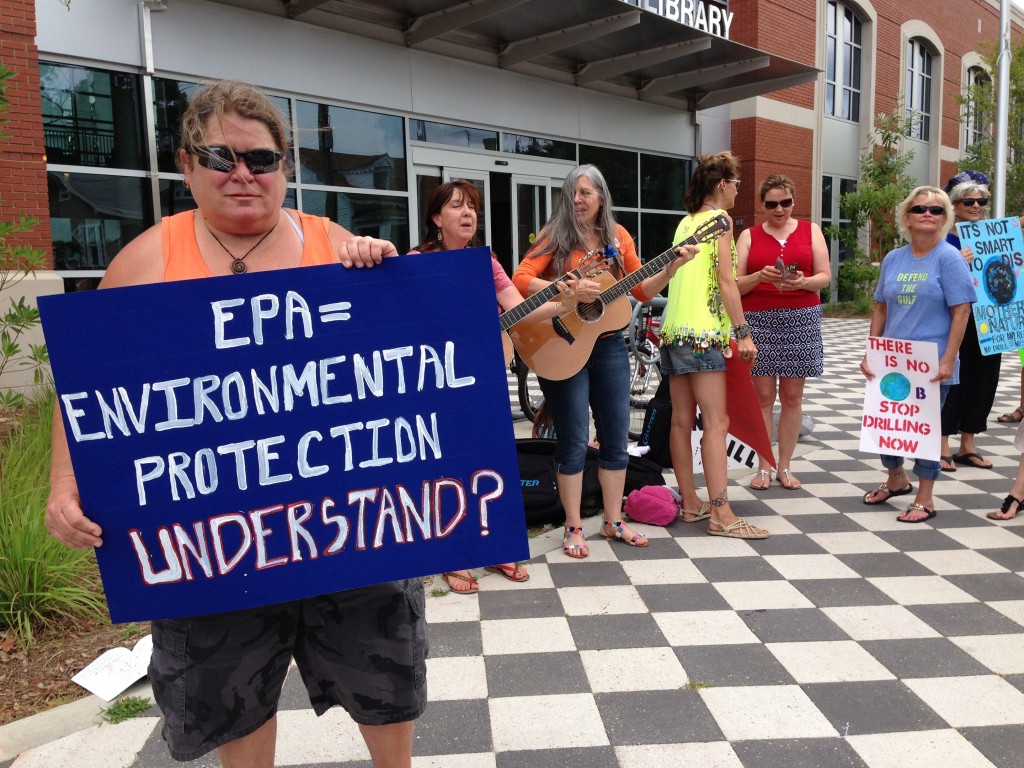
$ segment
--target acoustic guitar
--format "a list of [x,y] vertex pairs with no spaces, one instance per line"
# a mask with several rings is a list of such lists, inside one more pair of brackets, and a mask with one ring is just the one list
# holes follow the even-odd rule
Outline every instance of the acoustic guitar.
[[[502,328],[507,331],[516,349],[527,365],[541,377],[552,380],[565,380],[580,371],[588,360],[598,337],[607,332],[619,330],[628,324],[632,309],[626,294],[646,279],[662,271],[677,255],[674,249],[687,245],[696,245],[710,240],[729,230],[729,219],[723,215],[718,215],[701,224],[692,235],[616,282],[603,260],[593,269],[581,276],[601,282],[602,288],[599,298],[590,302],[573,304],[568,300],[569,309],[550,321],[522,322],[522,318],[542,303],[522,311],[536,297],[545,293],[549,301],[558,291],[553,283],[516,307],[502,314]],[[518,319],[512,318],[513,313],[518,313]]]
[[[503,332],[502,339],[506,366],[511,362],[513,355],[513,343],[509,336],[510,327],[522,323],[521,332],[525,332],[527,324],[522,322],[527,316],[547,302],[556,299],[561,299],[562,295],[557,287],[559,283],[567,282],[570,277],[591,279],[595,279],[607,269],[604,252],[596,252],[583,258],[575,269],[560,277],[516,306],[500,314],[500,324]],[[538,324],[546,324],[543,320]]]

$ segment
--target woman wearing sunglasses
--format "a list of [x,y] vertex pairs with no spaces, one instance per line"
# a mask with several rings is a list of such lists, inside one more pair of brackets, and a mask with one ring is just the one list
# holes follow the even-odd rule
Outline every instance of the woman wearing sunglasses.
[[[343,705],[357,723],[376,765],[410,765],[414,721],[426,704],[424,655],[426,644],[422,580],[409,579],[275,605],[206,616],[152,622],[154,649],[149,671],[156,700],[164,715],[163,734],[175,759],[191,760],[216,749],[222,765],[262,768],[274,765],[277,703],[291,659],[297,660],[312,703],[320,714],[335,705]],[[282,208],[286,190],[287,124],[272,102],[255,87],[235,82],[215,82],[193,93],[183,119],[178,164],[198,209],[167,217],[127,245],[112,262],[99,287],[107,288],[325,264],[371,267],[397,252],[391,242],[355,236],[331,221]],[[47,529],[63,544],[80,548],[103,545],[100,526],[84,516],[59,411],[55,414],[50,495],[46,512]]]
[[[901,233],[909,243],[885,255],[874,297],[876,302],[870,323],[869,336],[933,342],[938,346],[939,368],[930,380],[940,382],[940,402],[945,399],[950,387],[958,382],[959,367],[958,352],[976,293],[963,257],[945,238],[953,223],[952,205],[944,191],[936,187],[923,186],[916,188],[896,209],[896,219]],[[896,520],[907,523],[920,523],[935,517],[932,490],[940,472],[940,462],[916,458],[914,469],[920,483],[915,499]],[[882,455],[881,460],[888,473],[887,481],[862,496],[865,504],[878,505],[893,497],[912,493],[914,489],[903,467],[905,457]],[[870,381],[876,374],[868,367],[866,354],[859,367]]]
[[[751,374],[768,435],[772,435],[774,405],[777,397],[781,405],[778,427],[778,480],[784,489],[793,490],[800,488],[800,481],[791,473],[790,465],[802,424],[802,400],[805,378],[823,375],[823,353],[819,291],[831,282],[828,248],[820,228],[811,222],[794,218],[795,185],[787,176],[773,173],[760,185],[759,195],[768,219],[763,224],[743,231],[737,239],[737,281],[745,313],[759,353]],[[759,468],[750,486],[754,490],[767,490],[772,482],[771,466],[761,457]]]
[[[661,326],[661,367],[669,377],[672,412],[670,447],[674,474],[682,499],[679,518],[688,524],[708,519],[707,534],[742,539],[766,539],[769,532],[737,516],[728,501],[727,438],[729,423],[726,394],[726,355],[731,355],[730,339],[734,334],[740,359],[746,364],[753,363],[758,353],[743,311],[735,276],[736,254],[731,227],[717,239],[699,246],[695,260],[677,271],[669,283],[669,295]],[[738,159],[729,151],[703,155],[695,168],[684,202],[689,214],[679,223],[672,242],[682,242],[708,220],[721,215],[735,204],[740,184]],[[691,437],[695,424],[695,406],[700,408],[703,423],[702,460],[709,502],[702,502],[695,489]]]
[[[941,469],[947,472],[956,471],[957,464],[989,470],[993,465],[976,452],[975,435],[985,431],[999,381],[1001,355],[981,355],[975,320],[970,314],[959,352],[961,364],[960,383],[950,389],[942,410]],[[968,170],[957,174],[948,181],[945,188],[953,206],[955,222],[975,222],[985,218],[989,196],[988,176],[978,171]],[[972,248],[962,248],[955,226],[947,236],[947,241],[960,252],[968,263],[975,257]],[[950,449],[949,436],[960,432],[959,451],[954,455]]]

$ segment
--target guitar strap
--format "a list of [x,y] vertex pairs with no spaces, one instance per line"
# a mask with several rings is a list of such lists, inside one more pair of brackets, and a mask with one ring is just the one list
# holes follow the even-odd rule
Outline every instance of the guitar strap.
[[617,268],[619,273],[616,277],[617,280],[621,280],[626,276],[626,272],[622,258],[620,253],[617,250],[613,258],[614,263]]

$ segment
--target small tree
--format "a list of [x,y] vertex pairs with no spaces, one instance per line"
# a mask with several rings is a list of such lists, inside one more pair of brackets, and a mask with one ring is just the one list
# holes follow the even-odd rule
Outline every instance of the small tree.
[[[1005,193],[1006,215],[1017,215],[1024,212],[1024,39],[1011,52],[1009,83],[1008,128],[1007,134],[1008,148],[1007,177]],[[963,106],[963,121],[965,125],[977,125],[982,127],[981,140],[967,147],[966,156],[959,164],[960,170],[971,169],[982,171],[994,180],[994,141],[993,128],[996,110],[994,80],[988,79],[981,83],[972,83],[960,101]],[[997,72],[998,46],[990,42],[980,46],[983,59],[991,72]]]
[[[41,384],[44,379],[48,357],[45,345],[29,344],[27,351],[22,348],[21,337],[39,323],[39,311],[22,297],[9,298],[7,307],[0,315],[0,378],[4,373],[31,371],[35,384]],[[17,243],[16,238],[35,227],[38,221],[21,213],[16,220],[0,220],[0,297],[10,292],[35,269],[45,267],[45,253],[38,248]],[[9,81],[16,75],[0,63],[0,141],[9,137],[2,129],[8,121],[6,114],[11,107],[6,92]],[[23,394],[10,390],[0,390],[0,411],[22,407],[24,403]]]

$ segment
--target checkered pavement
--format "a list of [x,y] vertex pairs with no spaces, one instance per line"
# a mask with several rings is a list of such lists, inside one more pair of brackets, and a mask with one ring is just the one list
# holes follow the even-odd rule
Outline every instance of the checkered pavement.
[[[937,518],[923,525],[897,523],[898,503],[865,507],[860,496],[883,479],[877,458],[859,453],[858,426],[864,383],[858,369],[867,328],[865,321],[825,320],[826,373],[807,383],[805,405],[817,424],[812,435],[801,440],[792,469],[804,485],[800,491],[749,491],[749,475],[734,476],[729,493],[739,513],[773,532],[769,540],[749,542],[708,537],[702,524],[649,528],[650,548],[639,550],[591,536],[589,559],[575,562],[562,555],[553,533],[546,552],[534,558],[525,585],[488,575],[475,596],[434,595],[428,599],[430,706],[416,728],[413,765],[419,768],[623,768],[688,765],[716,768],[965,768],[1024,767],[1024,517],[1005,524],[984,519],[1008,491],[1018,463],[1012,428],[994,423],[976,442],[995,470],[960,467],[936,485]],[[19,768],[102,765],[151,768],[175,765],[165,751],[154,712],[146,717],[73,735],[26,753],[12,763]],[[370,761],[355,727],[339,709],[319,719],[310,712],[302,686],[292,674],[281,704],[277,765],[367,767]],[[1019,366],[1015,355],[1007,355],[993,416],[1017,406]],[[187,765],[216,766],[212,756]]]

